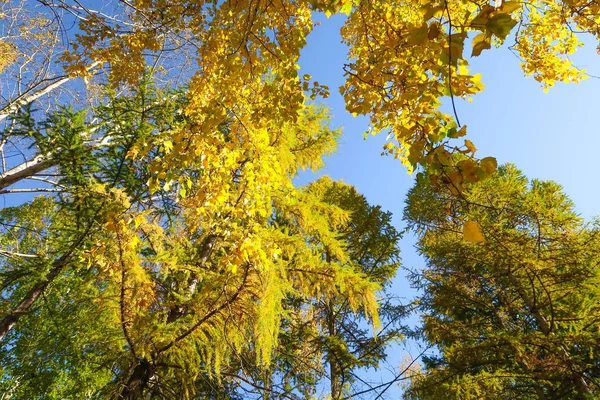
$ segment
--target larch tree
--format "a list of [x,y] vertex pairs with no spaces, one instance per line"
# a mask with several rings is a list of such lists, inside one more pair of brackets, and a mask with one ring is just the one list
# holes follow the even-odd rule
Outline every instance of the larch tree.
[[405,397],[412,399],[572,399],[595,398],[600,390],[598,311],[600,304],[598,280],[600,276],[600,234],[597,222],[587,224],[575,214],[573,204],[555,182],[530,180],[512,165],[506,165],[492,178],[476,185],[470,185],[459,195],[422,176],[409,195],[405,218],[419,236],[418,249],[426,259],[426,267],[413,276],[415,285],[423,291],[420,301],[423,338],[437,348],[437,353],[425,358],[424,371],[414,374]]
[[[2,61],[3,93],[0,120],[10,130],[10,117],[34,101],[40,122],[46,118],[44,113],[61,105],[108,101],[103,90],[107,86],[117,90],[117,95],[126,95],[150,72],[164,86],[186,84],[188,100],[184,113],[196,119],[195,127],[173,138],[176,149],[193,148],[198,135],[213,132],[225,122],[234,119],[251,135],[268,128],[274,121],[293,122],[304,107],[306,97],[326,96],[329,88],[298,74],[299,55],[313,26],[312,12],[343,13],[349,15],[341,33],[349,51],[345,85],[340,89],[349,111],[370,116],[372,132],[389,131],[391,140],[385,150],[401,159],[410,169],[425,167],[432,173],[444,172],[454,186],[479,180],[495,170],[495,161],[489,157],[479,161],[473,158],[476,148],[469,139],[459,148],[452,140],[466,135],[466,126],[460,126],[457,116],[440,111],[442,99],[468,98],[483,89],[479,74],[470,74],[464,48],[470,38],[474,57],[515,34],[515,49],[522,59],[523,69],[548,88],[558,81],[577,82],[585,77],[585,72],[577,69],[567,57],[582,44],[575,32],[589,33],[598,37],[599,6],[596,2],[560,1],[519,2],[515,1],[480,2],[362,1],[343,0],[311,1],[135,1],[103,2],[99,8],[97,3],[58,1],[27,2],[18,0],[2,2],[2,36],[0,42],[5,56]],[[5,135],[3,152],[11,150],[22,160],[4,163],[0,183],[4,190],[19,191],[26,188],[7,188],[56,166],[46,154],[31,152],[32,140],[14,141],[9,133]],[[451,155],[458,150],[471,156],[455,164]],[[166,169],[173,156],[162,161]],[[157,166],[153,174],[165,173]]]
[[[368,315],[358,308],[353,299],[342,294],[324,293],[318,296],[308,297],[299,293],[291,293],[284,301],[283,316],[279,344],[271,366],[267,369],[258,367],[252,369],[252,356],[242,357],[241,369],[246,371],[249,380],[253,381],[256,394],[269,398],[277,397],[310,398],[328,393],[330,399],[350,398],[361,391],[363,399],[368,393],[374,397],[380,394],[360,374],[369,368],[378,369],[386,365],[387,352],[392,344],[403,339],[401,321],[406,314],[398,298],[387,290],[400,265],[399,232],[391,225],[391,214],[371,205],[352,186],[323,177],[307,186],[305,190],[328,204],[340,207],[350,214],[349,221],[338,229],[338,234],[345,244],[347,259],[339,259],[319,237],[311,238],[311,244],[320,250],[322,259],[333,269],[336,264],[341,264],[379,284],[382,289],[379,293],[381,327],[374,330],[370,325]],[[294,230],[294,223],[281,214],[274,219],[287,229]],[[330,273],[308,275],[304,279],[313,279],[313,286],[329,277]]]
[[[359,376],[360,371],[369,368],[379,369],[387,357],[388,346],[402,339],[400,321],[406,314],[397,297],[385,290],[379,293],[381,327],[375,331],[367,325],[368,315],[361,313],[360,319],[355,315],[353,301],[343,294],[307,300],[306,305],[295,305],[305,312],[300,331],[304,331],[291,337],[299,344],[305,341],[303,345],[322,357],[326,369],[320,377],[317,373],[314,380],[318,383],[319,379],[329,383],[329,395],[331,399],[340,399],[353,396],[359,392],[378,394],[377,390],[369,391],[372,387]],[[346,243],[349,256],[347,262],[370,279],[378,283],[383,289],[388,289],[400,265],[399,246],[400,233],[391,225],[391,213],[383,212],[379,206],[372,206],[351,186],[325,179],[311,184],[309,190],[319,194],[326,202],[338,206],[351,213],[350,221],[341,232]],[[325,247],[323,257],[329,263],[340,263]],[[310,335],[306,328],[312,326],[313,331]],[[293,332],[299,329],[291,327]]]

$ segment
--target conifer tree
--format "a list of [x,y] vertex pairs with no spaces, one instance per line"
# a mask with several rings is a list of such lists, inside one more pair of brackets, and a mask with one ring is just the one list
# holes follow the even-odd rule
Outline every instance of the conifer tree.
[[555,182],[529,180],[512,165],[505,165],[493,178],[467,188],[460,194],[433,183],[423,175],[409,195],[405,218],[419,236],[418,249],[426,259],[426,267],[414,275],[413,281],[423,292],[420,302],[423,338],[437,347],[438,353],[425,359],[423,372],[414,376],[408,389],[406,399],[502,399],[506,398],[533,399],[567,399],[594,398],[600,389],[600,372],[597,361],[598,333],[600,239],[598,223],[586,223],[575,213],[573,204]]
[[[254,393],[265,398],[288,396],[294,398],[310,398],[328,392],[329,398],[339,399],[361,391],[369,392],[367,384],[357,379],[360,373],[369,368],[377,369],[386,364],[388,346],[402,339],[400,322],[405,312],[398,299],[387,291],[400,264],[398,241],[401,234],[391,225],[391,214],[371,205],[352,186],[323,177],[307,186],[304,190],[327,204],[339,207],[350,214],[348,221],[337,230],[336,234],[343,240],[347,254],[346,260],[336,257],[319,237],[310,238],[311,245],[320,251],[321,257],[333,272],[335,265],[342,265],[357,274],[379,284],[380,326],[374,330],[366,313],[357,306],[353,299],[341,294],[323,292],[316,296],[304,296],[297,292],[292,293],[285,298],[279,344],[271,368],[252,367],[252,355],[241,355],[246,362],[240,365],[240,373],[245,374],[250,382],[254,382]],[[279,215],[275,219],[276,223],[289,229],[294,229],[294,223]],[[317,285],[332,272],[325,271],[325,275],[319,274],[305,277]]]

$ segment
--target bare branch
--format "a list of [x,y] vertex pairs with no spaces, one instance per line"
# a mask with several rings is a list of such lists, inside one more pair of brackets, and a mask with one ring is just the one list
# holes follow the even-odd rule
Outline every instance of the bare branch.
[[0,250],[0,255],[2,255],[11,258],[19,258],[17,257],[26,258],[38,258],[38,255],[20,253],[4,250]]
[[[49,79],[48,80],[50,83],[42,88],[30,94],[25,93],[17,98],[11,101],[0,110],[0,122],[17,112],[21,107],[34,101],[56,89],[72,79],[72,76],[64,75]],[[99,60],[86,67],[86,70],[89,71],[102,63]]]
[[0,189],[3,189],[23,179],[25,179],[43,171],[55,165],[56,161],[52,160],[49,155],[38,154],[34,158],[19,165],[1,174],[0,175]]

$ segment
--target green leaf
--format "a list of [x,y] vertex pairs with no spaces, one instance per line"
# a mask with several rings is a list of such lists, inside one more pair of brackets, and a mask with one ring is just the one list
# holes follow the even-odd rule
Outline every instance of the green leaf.
[[508,14],[501,13],[493,16],[488,22],[486,26],[487,30],[497,36],[502,40],[506,38],[510,32],[517,22],[511,18]]
[[349,0],[344,3],[341,8],[340,11],[342,14],[348,15],[350,14],[352,10],[353,4],[351,0]]
[[451,138],[458,138],[466,135],[466,131],[467,127],[468,126],[464,125],[457,131],[455,128],[448,131],[448,137]]

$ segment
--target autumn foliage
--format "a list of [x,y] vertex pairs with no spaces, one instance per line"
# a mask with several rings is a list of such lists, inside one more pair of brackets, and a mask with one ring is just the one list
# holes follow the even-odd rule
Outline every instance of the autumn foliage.
[[[596,324],[589,316],[597,309],[595,291],[582,299],[569,292],[575,286],[594,287],[594,260],[585,243],[594,245],[596,228],[584,226],[571,212],[568,203],[551,184],[534,184],[529,192],[522,178],[508,166],[499,173],[495,157],[480,157],[454,109],[455,101],[468,100],[484,89],[480,74],[470,72],[468,59],[511,41],[524,71],[548,90],[557,82],[579,82],[587,76],[568,59],[582,44],[577,31],[600,37],[600,6],[596,1],[488,1],[239,0],[233,1],[143,0],[104,2],[0,1],[0,193],[11,199],[0,212],[0,389],[9,398],[234,398],[243,394],[259,397],[310,397],[327,380],[331,399],[374,390],[354,390],[360,368],[379,367],[391,342],[402,340],[399,320],[406,310],[387,291],[399,265],[398,234],[388,214],[371,205],[350,186],[325,177],[303,187],[293,184],[300,171],[321,169],[324,157],[334,152],[341,132],[331,127],[329,110],[318,103],[329,95],[329,87],[299,73],[300,53],[310,39],[315,13],[346,15],[341,37],[349,52],[340,89],[349,113],[369,116],[371,133],[389,135],[383,151],[399,159],[410,173],[417,170],[431,204],[414,206],[416,188],[407,216],[414,226],[436,226],[421,237],[420,250],[431,260],[424,303],[426,340],[439,347],[442,361],[432,361],[410,381],[410,396],[463,395],[467,381],[473,396],[496,390],[511,396],[514,385],[543,396],[592,395],[596,373],[592,345]],[[491,325],[477,319],[478,343],[460,337],[466,324],[483,315],[450,317],[449,303],[464,291],[486,297],[476,305],[504,296]],[[485,361],[492,340],[512,362],[455,374],[453,361],[466,354]],[[484,207],[477,188],[511,178],[508,190],[522,200],[494,217],[502,191]],[[534,346],[525,350],[509,340],[487,336],[490,330],[507,331]],[[452,333],[439,328],[445,315],[458,325]],[[505,275],[508,254],[519,262]],[[506,370],[519,376],[511,380],[500,377]],[[483,293],[471,285],[486,279]],[[571,315],[576,304],[588,311]],[[438,294],[438,281],[450,285]],[[490,384],[472,383],[484,375]],[[429,391],[429,382],[442,382]]]

